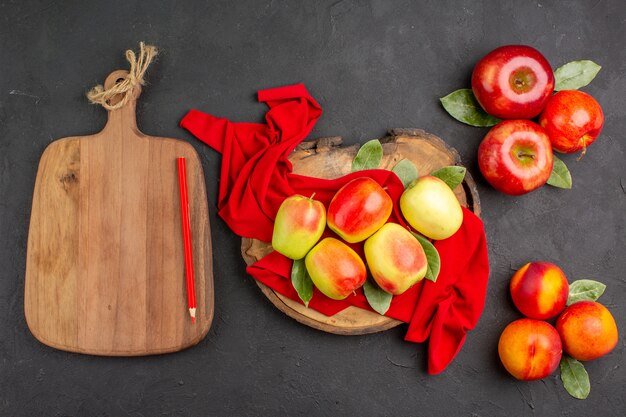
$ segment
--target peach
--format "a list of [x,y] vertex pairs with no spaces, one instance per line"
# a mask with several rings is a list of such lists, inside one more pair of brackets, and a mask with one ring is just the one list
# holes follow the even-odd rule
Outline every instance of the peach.
[[275,220],[272,239],[272,248],[290,259],[302,259],[319,240],[322,235],[326,225],[326,210],[322,203],[314,199],[298,195],[294,195],[285,199],[278,210]]
[[558,266],[548,262],[532,262],[526,264],[515,273],[512,278],[510,284],[510,291],[514,303],[521,313],[530,318],[545,320],[556,316],[564,309],[567,301],[569,291],[569,287],[566,276]]
[[562,338],[564,349],[569,355],[578,360],[585,361],[596,359],[610,353],[615,347],[618,340],[618,332],[615,320],[607,308],[601,304],[593,301],[580,301],[569,306],[557,319],[556,326],[558,332]]
[[365,242],[364,249],[366,260],[373,278],[382,289],[394,295],[402,294],[416,283],[424,278],[428,266],[425,253],[420,243],[406,228],[394,223],[387,223]]
[[367,177],[359,177],[349,182],[339,189],[329,204],[327,215],[327,221],[329,228],[347,242],[354,243],[365,240],[385,224],[392,211],[393,203],[390,197],[380,185],[372,179]]
[[320,242],[306,255],[305,260],[306,268],[315,286],[324,294],[330,298],[338,300],[344,299],[364,284],[367,276],[366,268],[364,262],[356,252],[344,243],[334,238],[325,238]]
[[538,320],[523,318],[510,323],[504,330],[499,340],[498,351],[502,363],[509,373],[519,380],[535,380],[544,378],[553,373],[559,365],[562,355],[562,346],[560,337],[555,328],[546,322]]

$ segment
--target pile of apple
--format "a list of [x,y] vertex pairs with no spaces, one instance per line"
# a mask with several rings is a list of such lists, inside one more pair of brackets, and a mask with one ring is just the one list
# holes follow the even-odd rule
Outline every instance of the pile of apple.
[[[582,364],[577,364],[572,360],[588,361],[604,356],[614,349],[618,340],[618,332],[615,320],[607,308],[595,301],[604,291],[605,286],[595,281],[587,280],[575,281],[570,288],[566,276],[558,266],[547,262],[532,262],[525,265],[514,274],[510,282],[510,291],[513,302],[520,312],[527,317],[510,323],[504,330],[499,341],[498,350],[501,361],[509,373],[519,380],[535,380],[544,378],[552,374],[561,362],[562,379],[567,389],[571,378],[583,379],[588,378],[586,372],[582,375],[564,375],[564,367],[572,366],[572,362],[583,369]],[[557,316],[556,328],[544,320],[552,319]],[[569,354],[568,362],[562,362],[562,350]],[[574,391],[578,398],[584,398],[589,392],[581,393]],[[576,388],[585,384],[575,383]]]
[[[322,202],[308,197],[297,195],[286,198],[277,212],[272,241],[273,249],[293,260],[304,259],[306,270],[313,283],[327,297],[338,300],[346,298],[366,282],[368,266],[372,277],[381,289],[392,295],[399,295],[424,278],[428,267],[427,258],[420,242],[409,230],[398,224],[388,221],[393,209],[393,201],[384,188],[371,178],[364,176],[353,179],[337,191],[326,209]],[[461,206],[449,186],[436,176],[424,176],[417,179],[405,189],[399,201],[400,209],[407,222],[417,231],[428,238],[439,240],[451,236],[460,228],[463,218]],[[364,241],[365,262],[349,245]],[[327,226],[335,235],[321,239]]]
[[[459,90],[442,99],[442,103],[448,112],[460,121],[477,126],[490,126],[499,121],[488,133],[479,146],[478,155],[479,168],[486,180],[496,189],[509,195],[521,195],[537,189],[549,181],[557,161],[570,182],[561,188],[571,188],[571,177],[563,162],[553,156],[553,150],[562,153],[581,153],[581,157],[598,136],[603,126],[604,118],[601,107],[593,97],[574,88],[586,85],[601,68],[591,61],[575,61],[560,68],[559,90],[555,95],[555,74],[546,58],[533,47],[521,45],[509,45],[497,48],[482,58],[474,68],[471,80],[471,90]],[[472,93],[478,103],[487,114],[467,113]],[[465,97],[465,103],[458,102],[461,96]]]

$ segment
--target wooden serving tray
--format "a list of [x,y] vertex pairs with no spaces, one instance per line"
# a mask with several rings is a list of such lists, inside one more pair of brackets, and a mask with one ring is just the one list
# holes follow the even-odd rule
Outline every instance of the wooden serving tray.
[[[135,101],[141,90],[137,86],[133,100],[119,110],[109,111],[107,124],[101,132],[91,136],[63,138],[52,143],[41,157],[34,190],[27,254],[24,303],[26,320],[33,335],[44,344],[63,350],[97,355],[128,356],[174,352],[198,343],[207,333],[213,318],[213,281],[211,239],[204,176],[198,156],[191,144],[179,140],[147,136],[138,130],[135,120]],[[179,155],[187,158],[187,173],[194,257],[197,318],[195,326],[191,323],[187,307],[183,245],[176,159]],[[126,75],[125,71],[116,71],[106,79],[105,89]]]
[[[326,316],[286,297],[257,281],[262,292],[278,309],[301,323],[326,332],[344,335],[368,334],[386,330],[400,324],[401,322],[375,313],[352,306],[331,317]],[[442,167],[461,164],[458,152],[449,146],[441,139],[420,129],[390,129],[388,137],[381,140],[384,152],[381,168],[390,169],[399,161],[406,158],[413,162],[422,176]],[[302,143],[289,157],[295,173],[305,175],[331,179],[345,175],[350,172],[352,161],[360,146],[341,147],[342,140],[339,136]],[[468,171],[464,182],[455,189],[455,194],[462,205],[472,210],[476,215],[480,215],[480,203],[476,185]],[[246,264],[250,265],[272,251],[271,244],[257,240],[244,238],[242,242],[241,251]]]

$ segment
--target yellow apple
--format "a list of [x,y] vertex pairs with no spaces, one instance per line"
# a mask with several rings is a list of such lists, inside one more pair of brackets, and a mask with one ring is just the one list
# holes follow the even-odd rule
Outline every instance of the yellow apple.
[[319,243],[306,255],[305,262],[307,271],[316,287],[324,294],[330,298],[338,300],[344,299],[364,284],[367,276],[366,268],[364,263],[358,254],[346,244],[334,238],[325,238]]
[[399,295],[403,293],[419,281],[423,279],[427,271],[427,258],[421,245],[415,237],[405,228],[395,223],[387,223],[365,242],[364,249],[366,260],[373,278],[382,289],[394,295]]
[[463,214],[460,204],[453,192],[445,182],[435,176],[425,176],[417,179],[405,190],[400,199],[400,206],[402,214],[411,226],[426,237],[437,240],[445,239],[453,235],[461,226],[463,219]]

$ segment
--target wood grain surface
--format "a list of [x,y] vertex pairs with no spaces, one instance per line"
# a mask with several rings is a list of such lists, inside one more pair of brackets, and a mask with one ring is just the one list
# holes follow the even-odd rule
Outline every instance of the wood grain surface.
[[[129,356],[174,352],[198,343],[207,333],[213,318],[213,282],[211,241],[204,176],[198,156],[191,145],[179,140],[146,136],[136,127],[135,104],[141,89],[136,88],[134,98],[123,108],[109,112],[107,124],[99,134],[61,139],[48,146],[40,160],[34,192],[28,243],[24,306],[27,323],[34,336],[43,343],[62,350],[98,355]],[[184,270],[184,258],[176,163],[178,156],[186,157],[197,299],[197,322],[193,325],[188,314]],[[125,75],[125,71],[116,71],[107,78],[105,88]]]
[[[281,311],[303,324],[326,332],[344,335],[368,334],[383,331],[396,326],[401,322],[370,311],[351,306],[331,317],[322,314],[286,297],[257,281],[262,293]],[[458,153],[441,139],[420,129],[390,129],[388,137],[380,140],[383,145],[383,158],[380,168],[391,169],[399,161],[406,158],[413,162],[422,176],[442,167],[450,165],[462,165]],[[329,179],[340,177],[350,172],[352,161],[358,150],[358,145],[346,147],[341,146],[342,141],[341,137],[330,137],[302,143],[289,157],[295,173]],[[480,216],[480,203],[476,185],[468,171],[463,183],[453,191],[462,205],[469,208]],[[243,238],[241,247],[242,255],[248,266],[272,251],[270,244],[258,240]]]

